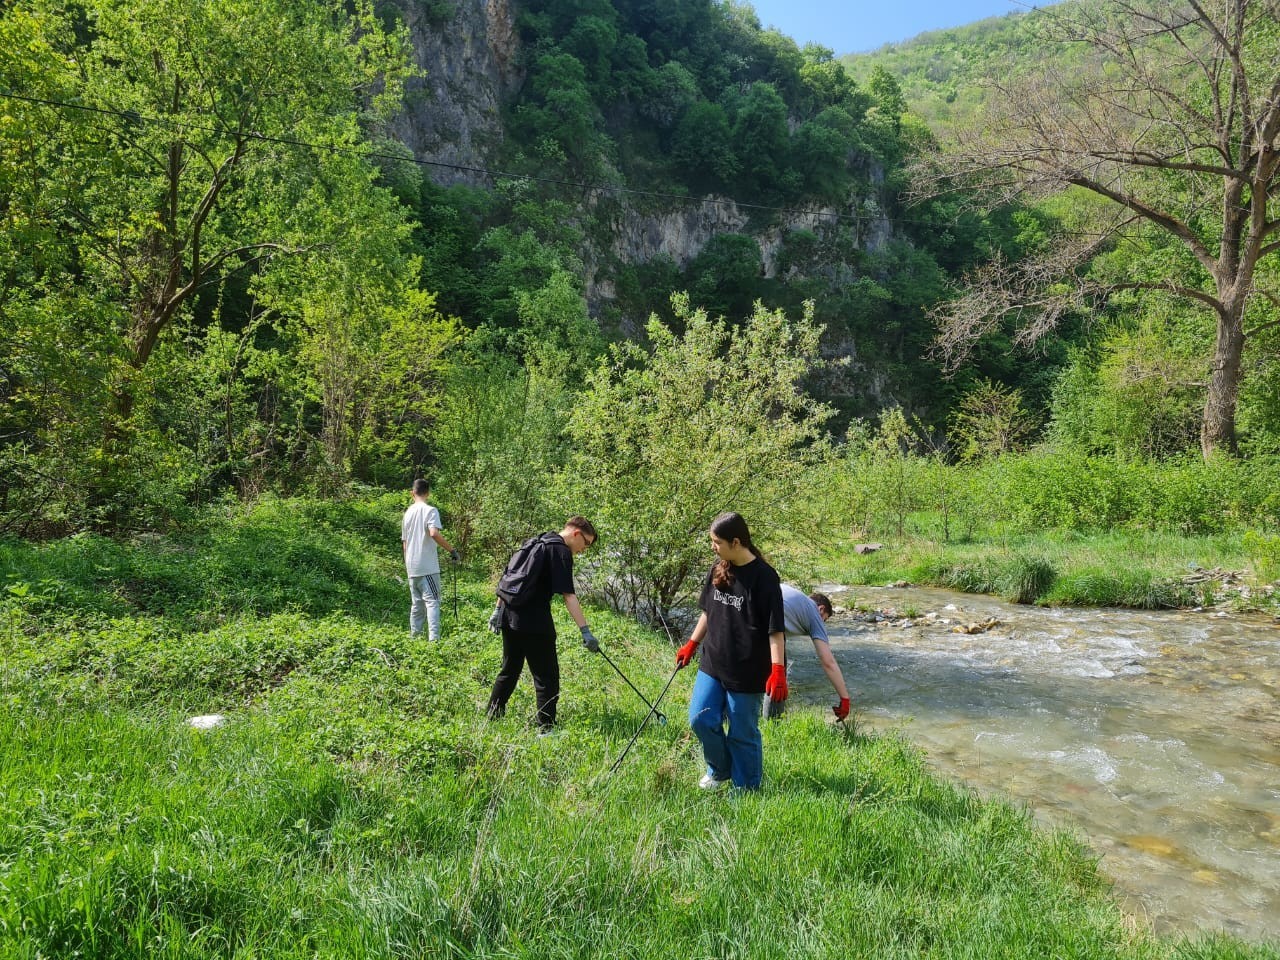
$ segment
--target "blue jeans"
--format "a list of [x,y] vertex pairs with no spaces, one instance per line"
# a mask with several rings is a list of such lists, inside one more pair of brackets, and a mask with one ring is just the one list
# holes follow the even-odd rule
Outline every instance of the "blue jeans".
[[[763,693],[743,693],[726,690],[718,680],[700,670],[696,676],[689,707],[689,720],[691,728],[702,744],[708,774],[716,779],[731,779],[736,788],[759,789],[762,779],[763,748],[759,724]],[[727,735],[724,728],[726,718],[728,722]]]

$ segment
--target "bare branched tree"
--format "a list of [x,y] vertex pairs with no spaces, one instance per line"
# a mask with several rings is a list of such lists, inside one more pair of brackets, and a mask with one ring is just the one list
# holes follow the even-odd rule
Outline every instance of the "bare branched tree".
[[[1244,351],[1252,331],[1245,327],[1246,308],[1255,296],[1277,303],[1277,292],[1260,288],[1259,262],[1280,250],[1280,215],[1272,198],[1280,162],[1280,28],[1278,0],[1085,0],[1036,12],[1048,41],[1085,46],[1088,56],[1083,69],[1039,68],[1035,75],[993,80],[988,111],[940,155],[924,160],[917,169],[917,192],[923,196],[967,188],[988,204],[1012,202],[1076,186],[1109,202],[1116,215],[1091,237],[1074,237],[1029,263],[993,263],[975,275],[967,292],[935,313],[940,330],[935,346],[948,362],[959,363],[975,340],[1011,315],[1018,324],[1017,341],[1027,345],[1052,330],[1058,319],[1090,295],[1103,297],[1118,288],[1163,289],[1201,304],[1217,317],[1201,430],[1202,453],[1236,452],[1236,413]],[[1104,281],[1091,279],[1083,266],[1091,256],[1134,225],[1173,238],[1193,259],[1193,268],[1171,267],[1166,276]]]

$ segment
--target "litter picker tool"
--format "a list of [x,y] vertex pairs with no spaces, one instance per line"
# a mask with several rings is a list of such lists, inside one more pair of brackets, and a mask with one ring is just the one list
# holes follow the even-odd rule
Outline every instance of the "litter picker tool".
[[609,770],[610,774],[614,773],[619,767],[647,724],[650,717],[654,715],[658,705],[666,695],[680,668],[676,667],[654,704],[646,714],[641,724],[622,753],[617,759]]
[[453,564],[453,607],[455,626],[456,630],[458,619],[458,568],[459,564],[456,560]]
[[656,710],[656,706],[647,699],[626,676],[605,652],[603,648],[599,648],[598,652],[605,660],[624,681],[649,708],[655,715],[659,724],[664,726],[667,722],[667,717],[661,712]]

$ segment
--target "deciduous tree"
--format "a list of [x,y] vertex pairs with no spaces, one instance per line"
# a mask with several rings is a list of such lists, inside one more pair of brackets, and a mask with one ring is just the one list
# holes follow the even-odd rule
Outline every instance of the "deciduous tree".
[[795,320],[759,305],[742,323],[732,325],[691,308],[687,297],[678,294],[671,301],[682,335],[652,317],[648,327],[648,348],[634,343],[617,346],[575,405],[569,429],[573,454],[564,477],[563,507],[590,515],[603,532],[602,568],[595,584],[617,605],[654,619],[668,611],[710,558],[704,534],[714,515],[730,508],[745,514],[767,543],[767,531],[781,529],[789,509],[798,509],[796,499],[806,461],[821,449],[822,426],[832,411],[806,395],[800,385],[818,362],[819,326],[813,322],[811,302]]
[[[1247,307],[1257,297],[1280,306],[1280,291],[1260,282],[1259,264],[1280,251],[1280,213],[1273,198],[1280,161],[1280,25],[1276,0],[1104,0],[1055,6],[1038,12],[1047,40],[1084,45],[1093,53],[1084,68],[1067,73],[1047,68],[993,80],[989,108],[977,123],[958,131],[950,151],[921,166],[920,192],[961,185],[979,188],[982,199],[997,203],[1071,186],[1105,199],[1116,214],[1108,221],[1020,263],[996,263],[975,275],[968,291],[935,313],[940,326],[937,346],[954,364],[980,336],[1011,319],[1019,328],[1018,342],[1032,344],[1074,308],[1122,287],[1170,290],[1213,311],[1216,326],[1200,433],[1202,454],[1236,450],[1236,412],[1246,348],[1257,329],[1246,326]],[[1170,240],[1184,251],[1160,277],[1102,277],[1084,268],[1099,250],[1143,231]]]
[[[57,333],[63,354],[98,372],[99,387],[80,405],[82,441],[98,429],[94,452],[102,485],[126,484],[138,426],[135,409],[146,392],[151,359],[164,338],[187,317],[201,291],[211,290],[233,273],[265,278],[279,262],[305,252],[314,261],[339,248],[348,259],[344,274],[394,275],[407,265],[394,250],[405,234],[402,211],[375,184],[375,170],[362,158],[368,126],[396,106],[409,63],[405,34],[386,32],[366,0],[220,0],[216,2],[85,0],[63,3],[28,0],[7,6],[0,15],[0,71],[10,82],[0,134],[0,232],[9,238],[0,251],[5,287],[21,295],[0,298],[0,320],[24,329],[12,359],[27,396],[41,387],[42,367],[30,354]],[[75,407],[73,379],[43,383],[43,389]],[[372,252],[354,249],[357,235],[370,239]]]

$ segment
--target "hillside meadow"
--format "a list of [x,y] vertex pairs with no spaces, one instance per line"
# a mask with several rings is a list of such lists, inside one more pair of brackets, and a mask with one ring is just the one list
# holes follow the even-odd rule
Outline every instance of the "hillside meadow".
[[[1275,951],[1216,937],[1158,940],[1119,910],[1087,849],[1071,835],[1038,831],[1026,812],[935,779],[907,742],[827,723],[824,704],[801,704],[766,729],[766,789],[738,797],[697,791],[700,752],[683,717],[693,673],[678,673],[662,708],[671,722],[647,725],[615,774],[609,771],[644,718],[645,708],[612,669],[562,634],[562,727],[553,738],[535,738],[527,677],[502,721],[484,722],[481,707],[499,660],[498,642],[483,627],[492,597],[487,572],[466,568],[446,582],[443,641],[433,645],[406,636],[398,548],[399,495],[358,502],[265,501],[250,509],[211,512],[183,536],[116,542],[89,535],[37,545],[0,543],[4,598],[0,613],[0,955],[17,958],[293,957],[870,957],[1255,958]],[[672,675],[670,641],[628,620],[588,607],[591,621],[608,656],[651,698]],[[214,712],[227,718],[218,728],[194,730],[188,718]]]

